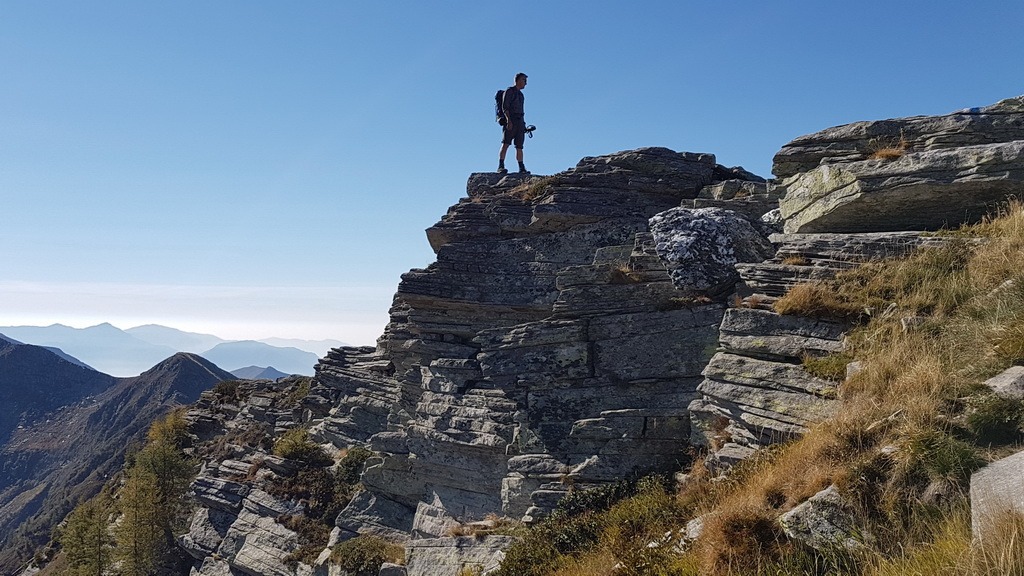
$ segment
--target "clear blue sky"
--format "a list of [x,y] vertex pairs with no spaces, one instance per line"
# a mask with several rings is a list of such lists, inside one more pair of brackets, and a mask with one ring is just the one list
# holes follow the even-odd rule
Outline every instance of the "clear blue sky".
[[540,127],[526,146],[526,164],[534,173],[558,173],[584,157],[649,145],[716,154],[720,163],[769,176],[772,155],[796,136],[852,121],[949,112],[1021,94],[1024,4],[1011,2],[786,1],[506,2],[177,1],[173,2],[0,0],[0,325],[62,323],[79,326],[108,321],[122,328],[152,322],[229,338],[296,337],[371,343],[381,333],[400,274],[434,260],[423,232],[463,195],[469,172],[494,170],[500,132],[492,117],[492,95],[521,70],[530,76],[525,94],[527,121]]

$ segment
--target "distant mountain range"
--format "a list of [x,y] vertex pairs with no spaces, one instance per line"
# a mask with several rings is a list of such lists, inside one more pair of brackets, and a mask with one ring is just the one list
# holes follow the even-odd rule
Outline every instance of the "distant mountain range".
[[178,352],[196,353],[229,371],[255,366],[272,367],[286,374],[312,375],[314,365],[329,349],[346,345],[342,342],[334,340],[307,340],[270,338],[263,341],[229,341],[213,335],[187,332],[165,326],[150,324],[122,330],[107,323],[85,328],[75,328],[59,324],[44,327],[32,326],[12,326],[0,327],[0,336],[16,342],[46,347],[72,361],[115,376],[132,376],[137,375]]

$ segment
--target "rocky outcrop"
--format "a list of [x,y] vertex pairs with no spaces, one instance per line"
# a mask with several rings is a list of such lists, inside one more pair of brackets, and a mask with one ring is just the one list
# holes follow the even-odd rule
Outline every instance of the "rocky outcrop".
[[780,524],[788,537],[818,550],[833,553],[837,550],[853,551],[863,546],[864,535],[858,531],[854,518],[837,487],[833,484],[779,517]]
[[[472,174],[465,197],[426,233],[438,261],[403,275],[391,311],[391,321],[375,349],[336,349],[320,362],[313,391],[329,389],[338,401],[312,429],[318,439],[338,445],[367,444],[383,458],[370,462],[361,479],[366,489],[340,514],[332,542],[367,533],[412,540],[426,553],[455,526],[493,513],[529,521],[548,513],[570,489],[614,481],[630,475],[677,468],[686,460],[690,434],[687,406],[698,397],[696,387],[714,349],[724,306],[706,296],[717,294],[735,278],[673,278],[652,232],[657,214],[676,208],[671,218],[690,221],[694,246],[683,252],[684,239],[658,223],[663,242],[674,243],[675,267],[681,271],[690,262],[703,262],[706,270],[740,261],[761,261],[770,249],[758,224],[720,209],[692,210],[693,200],[708,186],[729,187],[732,196],[746,196],[743,181],[761,180],[744,171],[719,167],[712,156],[650,148],[584,159],[573,169],[550,177]],[[720,230],[713,243],[697,236],[708,226]],[[718,200],[728,203],[730,192],[721,192]]]
[[[218,458],[209,459],[191,489],[199,507],[181,544],[196,560],[195,576],[225,573],[293,573],[314,568],[288,561],[305,542],[277,518],[302,513],[302,503],[269,496],[266,482],[291,473],[262,447],[241,441],[257,428],[278,434],[299,424],[331,451],[366,445],[378,455],[367,461],[358,492],[338,516],[328,546],[362,534],[406,543],[407,566],[390,571],[422,575],[496,566],[509,541],[506,537],[469,538],[454,536],[460,526],[491,514],[530,521],[547,514],[569,490],[617,481],[632,474],[676,470],[687,460],[691,433],[688,410],[716,344],[725,305],[716,297],[731,280],[697,281],[670,272],[701,261],[705,270],[743,260],[760,261],[771,248],[760,234],[762,225],[720,209],[687,209],[706,186],[754,176],[716,165],[713,156],[650,148],[582,160],[574,169],[550,177],[478,174],[470,176],[466,196],[426,233],[438,259],[427,268],[403,274],[391,311],[391,321],[375,348],[338,348],[319,361],[306,395],[282,410],[280,383],[244,384],[239,403],[207,393],[189,416],[198,439],[219,443]],[[654,216],[674,208],[671,218],[689,221],[694,245],[682,252],[685,241]],[[675,242],[675,260],[659,252],[654,226],[664,241]],[[710,244],[697,236],[709,226],[721,231]],[[334,570],[324,551],[318,569]]]
[[703,373],[705,378],[698,389],[702,396],[690,405],[692,444],[711,448],[709,466],[719,471],[748,456],[759,447],[800,437],[811,424],[829,417],[834,410],[839,382],[812,376],[801,366],[805,357],[821,357],[842,353],[844,336],[850,325],[822,319],[780,315],[771,309],[772,303],[796,284],[827,279],[862,262],[902,256],[919,247],[939,244],[942,239],[913,232],[904,233],[771,235],[776,254],[765,262],[735,265],[741,280],[737,290],[748,295],[725,312],[719,334],[720,349],[711,359]]
[[301,402],[287,398],[301,382],[301,377],[273,382],[268,380],[239,382],[227,389],[206,391],[186,415],[192,433],[196,435],[195,453],[202,457],[203,465],[189,490],[197,506],[192,515],[188,532],[179,539],[179,546],[195,559],[194,576],[233,574],[292,576],[296,573],[297,562],[289,557],[301,544],[299,535],[284,523],[284,519],[305,514],[307,502],[280,498],[268,492],[275,479],[293,476],[302,464],[271,455],[268,439],[274,431],[290,428],[302,421],[303,406],[314,393]]
[[978,220],[1006,198],[1024,192],[1024,95],[983,108],[973,108],[941,116],[927,116],[848,124],[801,137],[786,145],[776,156],[773,169],[783,194],[780,206],[787,233],[896,231],[901,230],[932,230]]

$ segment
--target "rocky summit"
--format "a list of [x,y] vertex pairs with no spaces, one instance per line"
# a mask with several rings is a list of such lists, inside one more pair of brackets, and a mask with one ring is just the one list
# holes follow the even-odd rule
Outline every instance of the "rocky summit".
[[[499,566],[514,537],[492,533],[502,521],[534,523],[550,514],[568,494],[656,472],[680,472],[699,454],[711,475],[720,475],[764,446],[798,438],[837,410],[842,373],[811,374],[804,359],[842,356],[851,321],[780,315],[772,305],[795,285],[829,279],[864,262],[900,256],[948,241],[927,231],[971,221],[1023,189],[1024,96],[952,114],[850,124],[796,139],[775,155],[774,181],[716,163],[715,156],[650,147],[583,159],[573,168],[551,176],[484,173],[470,174],[465,195],[426,234],[437,261],[403,275],[390,310],[390,322],[374,347],[335,348],[319,361],[313,379],[245,382],[205,393],[187,415],[202,469],[190,488],[195,501],[188,532],[177,540],[193,561],[192,576],[344,574],[338,551],[359,536],[377,536],[403,545],[405,557],[383,565],[378,574],[416,576],[485,573]],[[305,464],[276,453],[275,440],[301,428],[340,469],[349,469],[352,455],[361,454],[345,503],[325,512],[312,496],[298,496],[291,478],[311,478]],[[857,547],[839,488],[831,485],[778,519],[787,537],[817,548],[831,541]],[[317,540],[297,519],[314,510],[330,524],[330,535]]]

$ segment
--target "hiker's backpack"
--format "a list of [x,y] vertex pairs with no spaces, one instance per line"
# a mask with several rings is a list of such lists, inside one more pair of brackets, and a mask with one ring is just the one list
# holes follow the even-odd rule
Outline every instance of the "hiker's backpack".
[[495,95],[495,108],[496,120],[500,125],[504,127],[507,122],[504,114],[502,108],[502,104],[505,91],[504,89],[497,91]]

